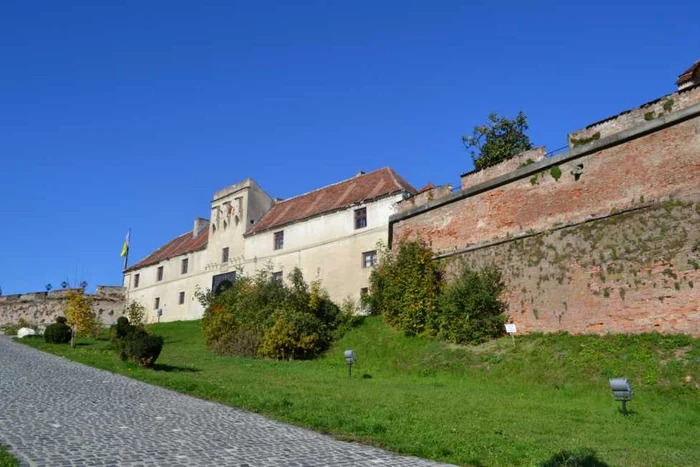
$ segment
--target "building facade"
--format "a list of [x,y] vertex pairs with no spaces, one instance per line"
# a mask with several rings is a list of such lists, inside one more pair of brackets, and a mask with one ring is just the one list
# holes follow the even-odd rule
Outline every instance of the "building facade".
[[359,173],[355,177],[285,200],[272,199],[254,180],[249,179],[216,192],[211,202],[210,219],[195,219],[192,230],[175,238],[125,271],[124,280],[128,300],[141,302],[148,311],[149,321],[161,320],[165,321],[199,319],[204,312],[195,295],[197,290],[218,292],[230,284],[239,273],[252,274],[261,269],[268,268],[283,281],[294,267],[300,267],[307,281],[319,280],[334,301],[340,302],[347,298],[356,300],[367,291],[371,267],[376,264],[378,243],[388,243],[388,217],[394,212],[399,201],[415,193],[414,188],[389,167],[367,173]]

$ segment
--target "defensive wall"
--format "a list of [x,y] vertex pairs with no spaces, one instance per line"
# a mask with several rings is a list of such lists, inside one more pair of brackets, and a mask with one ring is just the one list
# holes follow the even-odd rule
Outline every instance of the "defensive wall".
[[[44,325],[52,323],[57,316],[64,316],[68,291],[82,289],[62,289],[48,292],[40,292],[0,296],[0,325],[18,322],[21,318],[33,324]],[[107,324],[113,324],[123,314],[125,305],[125,292],[123,287],[107,286],[97,286],[95,294],[88,295],[93,299],[93,312]]]
[[570,151],[548,158],[541,157],[543,149],[496,167],[463,175],[461,190],[398,210],[389,221],[389,244],[419,237],[431,243],[437,258],[448,263],[447,270],[452,271],[459,258],[475,265],[496,263],[504,272],[510,316],[520,332],[565,330],[572,333],[656,332],[700,334],[700,102],[700,87],[694,86],[570,134]]

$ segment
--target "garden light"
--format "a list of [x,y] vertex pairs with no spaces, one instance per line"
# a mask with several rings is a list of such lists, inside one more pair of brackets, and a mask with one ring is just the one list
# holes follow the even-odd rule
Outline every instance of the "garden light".
[[356,358],[355,354],[353,350],[345,350],[344,355],[345,361],[348,367],[348,377],[351,377],[352,365],[356,362]]
[[627,379],[625,378],[611,378],[609,381],[610,387],[613,393],[615,400],[622,402],[622,411],[623,415],[627,415],[626,403],[631,400],[633,395],[633,391]]

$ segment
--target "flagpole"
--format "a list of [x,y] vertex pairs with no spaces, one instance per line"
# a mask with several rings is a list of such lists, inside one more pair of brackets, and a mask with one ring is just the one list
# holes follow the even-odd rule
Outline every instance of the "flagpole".
[[128,235],[128,243],[124,260],[123,271],[126,271],[128,263],[128,259],[130,247],[130,240],[131,228],[129,228]]

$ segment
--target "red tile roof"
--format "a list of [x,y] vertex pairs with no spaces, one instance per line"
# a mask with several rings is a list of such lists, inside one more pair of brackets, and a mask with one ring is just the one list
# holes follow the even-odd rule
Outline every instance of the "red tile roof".
[[415,189],[391,168],[386,167],[381,169],[354,177],[320,189],[279,202],[270,209],[246,235],[254,234],[322,214],[346,208],[359,203],[402,192],[408,192],[415,195]]
[[676,83],[679,86],[692,80],[695,73],[700,67],[700,60],[698,60],[689,68],[680,75]]
[[198,235],[194,238],[192,230],[177,237],[143,259],[125,270],[127,272],[138,269],[158,263],[162,261],[188,253],[205,249],[208,241],[208,235],[209,231],[208,227],[201,229]]
[[428,184],[427,184],[416,193],[417,194],[419,194],[433,189],[436,188],[433,184],[429,182]]

